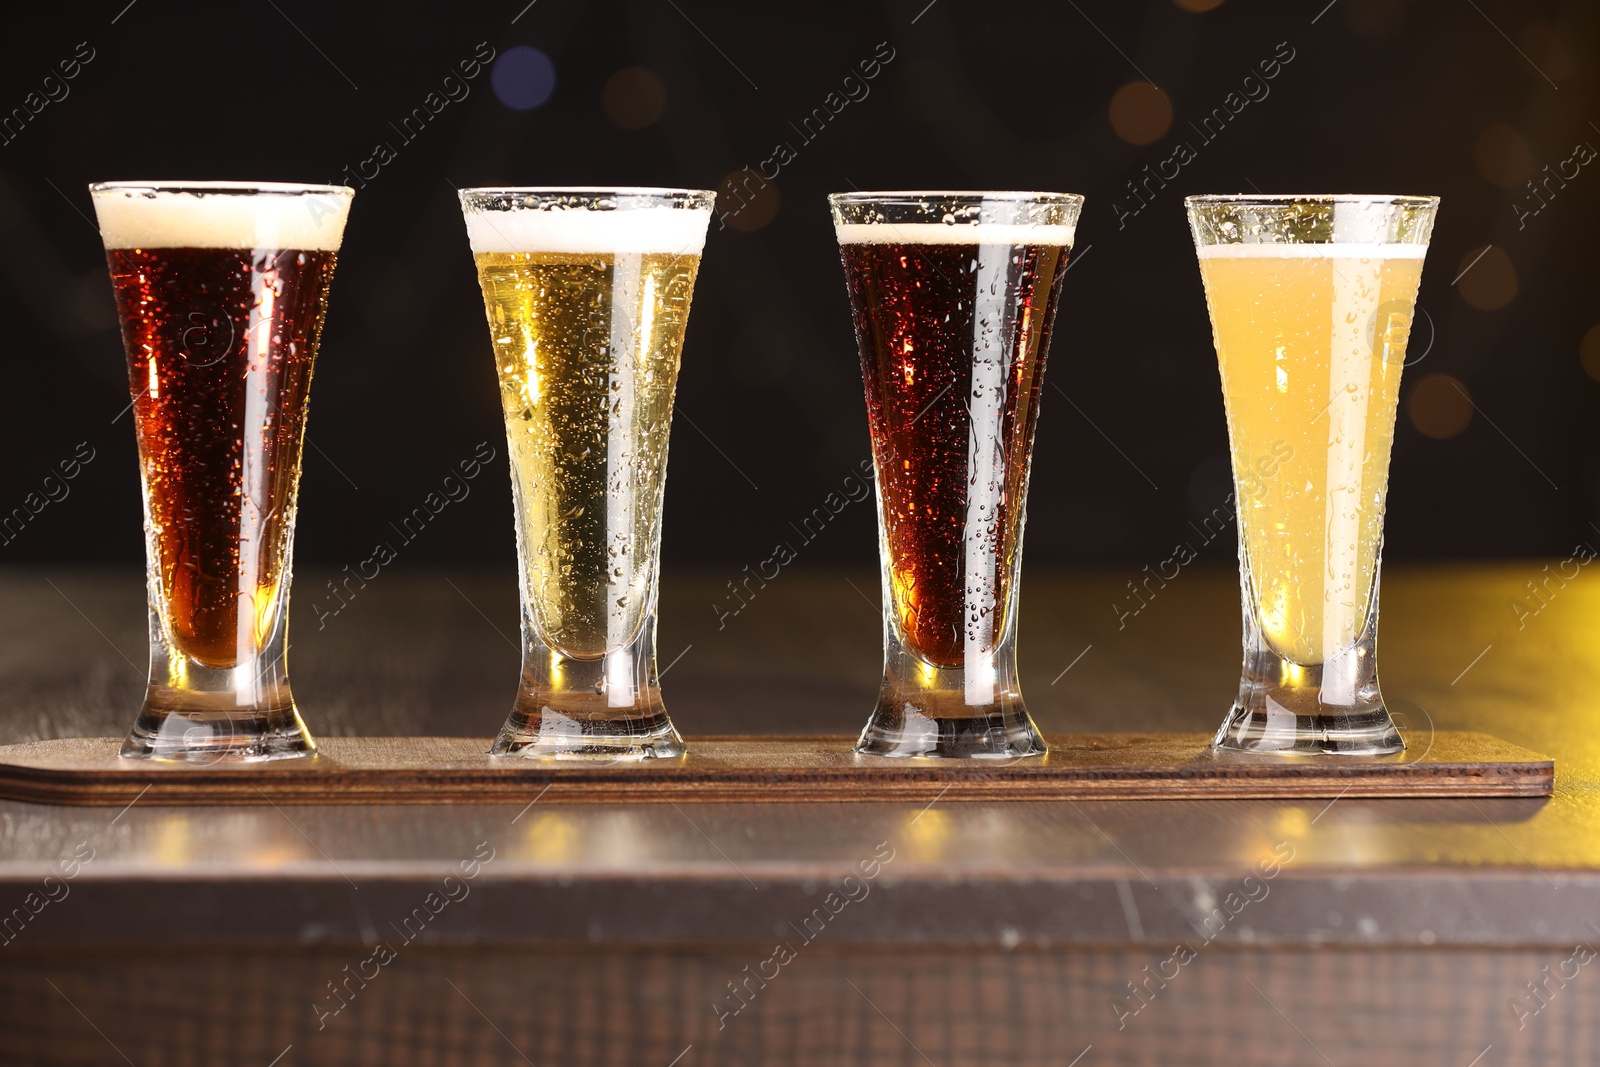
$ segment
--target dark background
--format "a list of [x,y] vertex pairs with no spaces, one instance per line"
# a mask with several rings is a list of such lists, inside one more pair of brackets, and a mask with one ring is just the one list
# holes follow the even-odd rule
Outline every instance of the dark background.
[[[361,560],[479,441],[491,441],[501,458],[410,547],[402,563],[508,563],[514,550],[503,436],[487,332],[453,185],[516,183],[717,186],[785,140],[798,154],[734,221],[713,225],[691,316],[668,483],[664,562],[717,565],[733,573],[793,536],[789,524],[810,512],[868,452],[861,383],[824,195],[843,188],[1037,188],[1081,192],[1088,197],[1063,300],[1034,466],[1027,556],[1033,565],[1162,559],[1227,490],[1226,435],[1203,297],[1180,201],[1189,192],[1385,192],[1444,198],[1420,297],[1393,463],[1388,558],[1566,554],[1578,540],[1598,537],[1600,384],[1585,372],[1583,340],[1600,323],[1600,267],[1595,252],[1600,161],[1588,165],[1519,230],[1516,202],[1534,205],[1522,183],[1582,142],[1600,147],[1600,16],[1587,1],[1228,0],[1204,13],[1173,2],[714,4],[706,0],[473,4],[315,5],[304,0],[185,6],[159,0],[33,7],[0,41],[0,113],[21,105],[80,41],[96,56],[0,153],[0,317],[7,416],[0,421],[0,511],[9,511],[86,440],[97,456],[0,555],[0,561],[137,562],[142,557],[130,395],[86,184],[96,179],[336,180],[388,140],[398,153],[355,197],[315,385],[299,522],[298,562],[336,566]],[[517,45],[548,55],[556,74],[553,91],[540,107],[509,107],[497,94],[488,70],[407,145],[391,128],[485,41],[504,59]],[[871,508],[851,507],[807,550],[807,562],[870,565],[876,554]],[[887,41],[895,58],[809,145],[791,128]],[[1188,126],[1219,106],[1285,42],[1294,55],[1269,84],[1270,96],[1250,104],[1208,144]],[[1198,157],[1131,218],[1129,183],[1185,139]],[[1126,84],[1149,80],[1171,101],[1165,134],[1154,93],[1128,96],[1136,141],[1118,135],[1112,101]],[[1600,375],[1600,332],[1589,335],[1589,365]],[[657,118],[643,67],[660,83]]]

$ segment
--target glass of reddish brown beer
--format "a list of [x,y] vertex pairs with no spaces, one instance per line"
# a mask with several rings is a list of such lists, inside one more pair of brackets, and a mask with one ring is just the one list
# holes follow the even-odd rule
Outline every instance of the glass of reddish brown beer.
[[309,389],[333,272],[353,191],[347,187],[200,182],[114,182],[90,186],[112,279],[127,359],[144,494],[150,629],[150,664],[146,700],[121,755],[195,762],[277,759],[314,754],[315,744],[295,707],[285,662],[294,521]]
[[884,619],[885,669],[878,703],[855,748],[862,753],[891,756],[1010,758],[1044,753],[1045,745],[1024,704],[1016,670],[1017,590],[1031,453],[1050,330],[1082,201],[1077,195],[1027,192],[852,192],[830,196],[861,356],[876,474]]

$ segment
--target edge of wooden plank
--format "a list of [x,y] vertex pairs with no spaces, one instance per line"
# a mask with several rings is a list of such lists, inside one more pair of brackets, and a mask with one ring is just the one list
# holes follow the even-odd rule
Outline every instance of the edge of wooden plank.
[[812,802],[878,800],[1014,801],[1088,799],[1231,799],[1357,797],[1538,797],[1553,792],[1554,760],[1481,732],[1450,731],[1433,736],[1427,751],[1391,757],[1283,757],[1213,753],[1202,734],[1056,735],[1048,739],[1057,758],[1004,764],[889,759],[853,755],[848,737],[708,737],[691,740],[691,755],[680,760],[610,765],[572,762],[490,760],[487,738],[330,738],[323,741],[323,754],[311,761],[193,767],[117,758],[118,739],[60,739],[0,747],[0,798],[34,803],[111,806],[140,799],[149,804],[316,804],[513,803],[536,794],[567,802]]

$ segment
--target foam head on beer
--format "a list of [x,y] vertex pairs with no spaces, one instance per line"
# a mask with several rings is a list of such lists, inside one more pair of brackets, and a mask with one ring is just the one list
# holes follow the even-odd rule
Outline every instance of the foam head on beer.
[[506,210],[469,209],[464,215],[473,254],[497,253],[503,254],[533,251],[574,254],[634,254],[701,255],[711,214],[710,207],[628,206],[627,198],[618,198],[617,207],[608,209],[545,206]]
[[253,248],[335,252],[339,249],[353,192],[347,188],[265,184],[203,183],[115,183],[93,187],[92,198],[105,248]]
[[872,244],[889,243],[913,245],[950,245],[1053,246],[1070,248],[1073,243],[1075,226],[1062,224],[1042,224],[956,221],[951,223],[934,222],[902,223],[839,223],[835,226],[838,244]]
[[[914,192],[841,195],[844,199],[867,198],[854,205],[855,210],[835,216],[836,238],[841,245],[860,244],[1031,246],[1071,247],[1075,236],[1076,211],[1061,209],[1054,194],[1002,193]],[[883,205],[871,208],[873,200]]]

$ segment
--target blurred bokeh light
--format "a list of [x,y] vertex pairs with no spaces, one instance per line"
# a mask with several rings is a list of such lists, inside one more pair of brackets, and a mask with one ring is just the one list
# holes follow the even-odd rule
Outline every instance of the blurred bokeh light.
[[1412,389],[1407,407],[1412,424],[1423,434],[1434,439],[1447,439],[1458,435],[1465,430],[1472,420],[1473,408],[1467,386],[1455,377],[1441,372],[1424,376]]
[[601,95],[602,108],[607,118],[613,125],[626,130],[636,130],[648,127],[660,118],[666,107],[666,92],[660,79],[648,68],[634,66],[615,71],[606,82]]
[[1165,135],[1171,125],[1173,114],[1172,105],[1165,92],[1156,86],[1144,81],[1135,81],[1122,86],[1113,97],[1108,111],[1113,129],[1121,139],[1135,145],[1151,144]]
[[491,84],[497,98],[507,107],[520,111],[534,110],[544,104],[554,92],[557,75],[552,60],[543,52],[531,46],[521,45],[504,50],[495,60],[491,73]]
[[1471,250],[1461,258],[1457,269],[1460,273],[1457,287],[1463,299],[1470,305],[1481,310],[1494,310],[1509,304],[1518,294],[1519,288],[1516,270],[1509,254],[1502,247],[1488,246]]

